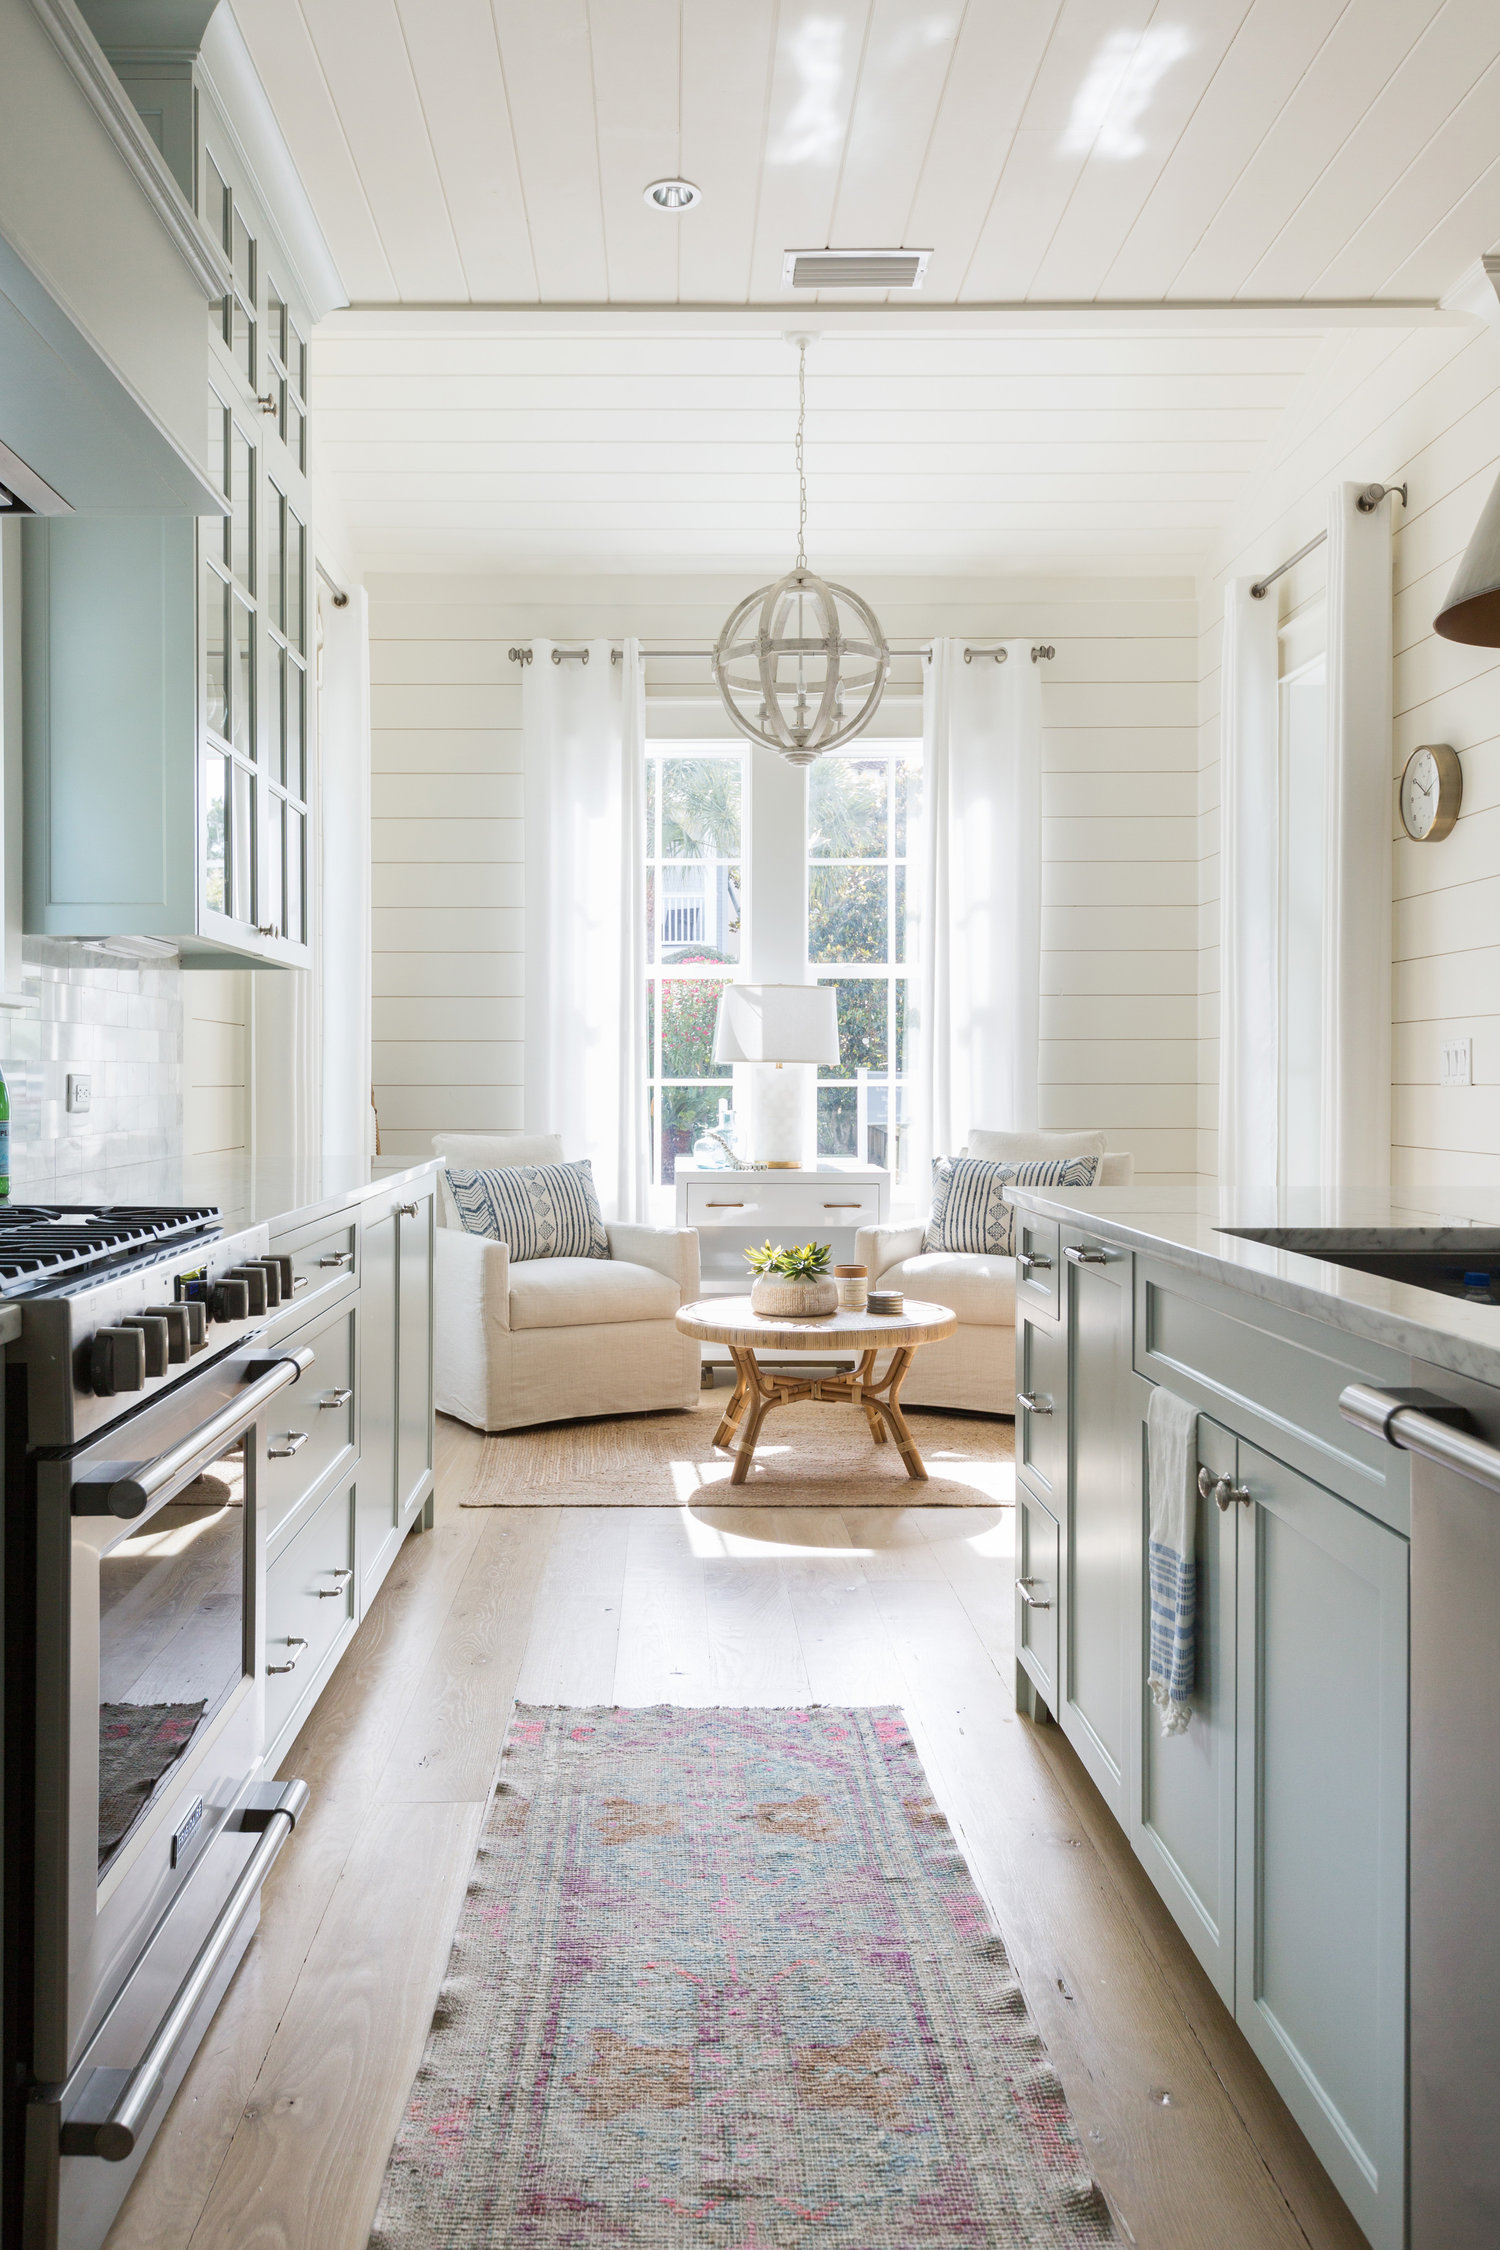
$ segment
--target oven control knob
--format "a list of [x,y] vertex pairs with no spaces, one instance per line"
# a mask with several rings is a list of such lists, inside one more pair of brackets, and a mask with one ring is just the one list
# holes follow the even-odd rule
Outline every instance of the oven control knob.
[[167,1329],[169,1360],[173,1365],[187,1363],[194,1348],[193,1329],[188,1304],[171,1304],[145,1307],[146,1317],[164,1322]]
[[248,1282],[239,1278],[231,1279],[225,1278],[212,1283],[208,1311],[212,1320],[226,1323],[247,1319],[250,1315],[250,1290]]
[[143,1336],[145,1348],[145,1373],[148,1378],[163,1376],[167,1373],[170,1353],[170,1334],[169,1325],[165,1318],[149,1314],[124,1316],[118,1325],[138,1330]]
[[146,1339],[138,1327],[102,1327],[94,1332],[91,1347],[91,1377],[94,1392],[102,1397],[143,1389],[146,1376]]
[[224,1280],[244,1283],[248,1290],[248,1311],[251,1316],[260,1317],[270,1308],[270,1281],[263,1268],[258,1265],[247,1264],[225,1271]]
[[268,1309],[276,1309],[291,1293],[291,1284],[289,1272],[290,1258],[273,1255],[269,1255],[249,1261],[249,1268],[261,1270],[266,1275],[267,1283]]

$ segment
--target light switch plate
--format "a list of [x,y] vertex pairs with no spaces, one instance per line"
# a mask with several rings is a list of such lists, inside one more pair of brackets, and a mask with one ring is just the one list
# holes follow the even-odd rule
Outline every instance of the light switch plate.
[[1472,1084],[1472,1038],[1466,1038],[1459,1041],[1444,1042],[1441,1049],[1440,1084],[1446,1086],[1468,1086]]
[[66,1110],[70,1115],[90,1111],[92,1095],[91,1075],[87,1073],[68,1073],[66,1080]]

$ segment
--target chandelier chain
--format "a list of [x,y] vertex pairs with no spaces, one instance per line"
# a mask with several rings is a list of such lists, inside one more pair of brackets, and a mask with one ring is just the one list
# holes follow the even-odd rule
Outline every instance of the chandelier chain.
[[804,446],[805,406],[806,339],[799,341],[799,372],[798,376],[799,406],[795,446],[795,456],[799,489],[799,523],[796,567],[799,571],[806,569],[805,534],[807,510],[807,493]]

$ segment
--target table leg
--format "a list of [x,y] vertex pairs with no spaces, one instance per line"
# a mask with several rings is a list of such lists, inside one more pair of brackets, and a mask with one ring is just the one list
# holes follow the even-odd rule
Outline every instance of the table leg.
[[861,1407],[870,1429],[873,1443],[877,1446],[886,1443],[886,1431],[877,1404],[867,1396],[878,1352],[871,1350],[863,1355],[853,1381],[856,1402]]
[[746,1390],[746,1412],[739,1435],[730,1482],[734,1486],[744,1485],[749,1473],[760,1429],[770,1405],[753,1352],[747,1351],[735,1355]]
[[715,1449],[727,1449],[743,1414],[749,1395],[749,1388],[739,1352],[735,1351],[731,1354],[736,1372],[736,1386],[712,1441]]
[[913,1348],[907,1347],[897,1352],[885,1387],[886,1395],[882,1403],[882,1411],[892,1431],[909,1476],[917,1481],[928,1481],[928,1473],[899,1406],[899,1390],[914,1356]]

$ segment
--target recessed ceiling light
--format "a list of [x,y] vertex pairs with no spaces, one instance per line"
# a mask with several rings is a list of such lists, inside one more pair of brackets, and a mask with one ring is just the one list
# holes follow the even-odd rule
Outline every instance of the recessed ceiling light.
[[702,191],[694,184],[682,178],[669,178],[653,182],[644,190],[644,200],[655,208],[674,213],[691,209],[702,201]]

